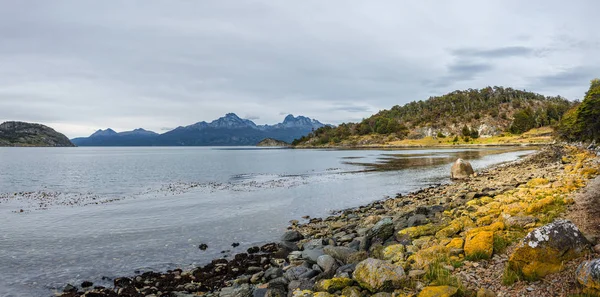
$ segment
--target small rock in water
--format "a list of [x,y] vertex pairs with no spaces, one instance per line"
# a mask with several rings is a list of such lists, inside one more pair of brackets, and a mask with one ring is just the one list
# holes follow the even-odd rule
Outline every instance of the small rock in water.
[[93,283],[89,281],[83,281],[81,285],[82,288],[87,288],[93,286]]
[[77,288],[70,284],[68,284],[64,287],[63,292],[68,293],[77,292]]
[[203,243],[204,244],[200,244],[199,247],[199,249],[203,251],[207,249],[208,247],[208,245]]
[[254,254],[260,252],[260,248],[256,246],[255,246],[248,248],[247,251],[249,254]]
[[234,244],[233,242],[231,246],[234,248],[239,246],[240,244],[241,243],[234,242]]

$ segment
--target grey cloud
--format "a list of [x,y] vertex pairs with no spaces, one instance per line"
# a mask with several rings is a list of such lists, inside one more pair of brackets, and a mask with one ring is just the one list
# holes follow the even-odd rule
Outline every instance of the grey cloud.
[[536,78],[536,83],[533,85],[541,88],[545,86],[558,87],[563,87],[577,85],[588,84],[590,80],[598,76],[600,72],[600,67],[575,67],[560,71],[557,73],[545,75]]
[[260,116],[256,115],[248,115],[244,116],[245,119],[252,120],[256,120],[260,119]]
[[[447,4],[420,2],[407,3],[385,0],[377,3],[351,0],[284,2],[261,0],[249,2],[208,1],[166,2],[153,0],[137,1],[59,1],[25,0],[21,1],[3,1],[0,19],[0,121],[11,119],[60,124],[70,137],[105,127],[129,129],[140,127],[152,130],[212,120],[228,112],[248,115],[263,123],[277,123],[286,114],[304,115],[334,124],[365,117],[378,110],[458,89],[500,85],[557,93],[571,98],[583,93],[590,78],[577,82],[578,77],[562,80],[547,75],[565,66],[600,65],[594,46],[600,41],[591,24],[600,5],[590,0],[564,7],[561,1],[545,1],[543,14],[536,3],[513,1],[469,1]],[[569,25],[566,29],[556,26],[557,17]],[[427,18],[423,11],[437,15],[435,22]],[[505,62],[523,57],[517,64]]]
[[464,48],[453,50],[452,53],[453,55],[463,57],[469,57],[486,58],[490,59],[511,57],[518,56],[527,56],[531,55],[535,51],[531,48],[520,46],[507,46],[509,47],[504,47],[488,49],[482,49]]

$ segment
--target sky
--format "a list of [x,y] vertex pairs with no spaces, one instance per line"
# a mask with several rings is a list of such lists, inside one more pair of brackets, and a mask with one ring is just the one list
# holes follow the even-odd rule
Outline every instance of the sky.
[[0,0],[0,122],[14,120],[46,124],[70,137],[87,136],[98,129],[111,128],[122,131],[141,127],[161,133],[177,127],[215,119],[231,111],[258,124],[276,124],[288,114],[303,115],[331,124],[359,121],[383,109],[463,89],[502,86],[577,99],[582,98],[592,78],[600,76],[600,18],[600,1],[510,1],[441,1],[358,1],[353,0],[251,1],[242,0],[194,1],[39,0]]

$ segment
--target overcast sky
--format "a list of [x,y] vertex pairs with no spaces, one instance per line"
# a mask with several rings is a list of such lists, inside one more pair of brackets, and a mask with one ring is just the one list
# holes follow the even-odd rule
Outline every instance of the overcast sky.
[[583,97],[591,79],[600,75],[600,1],[384,1],[317,0],[287,1],[225,1],[148,1],[54,1],[0,0],[0,121],[17,120],[47,124],[70,137],[87,136],[97,129],[110,127],[118,131],[141,127],[159,132],[204,120],[210,121],[232,111],[261,125],[281,122],[285,114],[303,115],[333,124],[359,120],[380,110],[456,90],[498,85],[575,99]]

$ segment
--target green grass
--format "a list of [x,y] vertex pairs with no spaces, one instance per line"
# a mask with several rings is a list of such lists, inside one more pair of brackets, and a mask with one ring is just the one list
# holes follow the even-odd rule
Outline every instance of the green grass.
[[502,278],[502,284],[506,286],[510,286],[514,284],[516,282],[522,279],[519,273],[516,272],[508,267],[506,267],[503,273]]
[[455,287],[459,289],[458,296],[463,296],[466,289],[457,277],[453,276],[450,271],[444,268],[445,261],[442,261],[438,259],[430,264],[427,269],[427,273],[423,277],[430,282],[430,285],[437,286],[451,286]]
[[465,257],[466,260],[471,261],[475,261],[486,260],[490,258],[488,254],[484,252],[476,252],[472,254],[469,254],[471,255]]
[[511,243],[511,241],[507,239],[502,236],[495,234],[494,233],[493,244],[493,250],[494,254],[498,254],[503,253],[506,249]]

